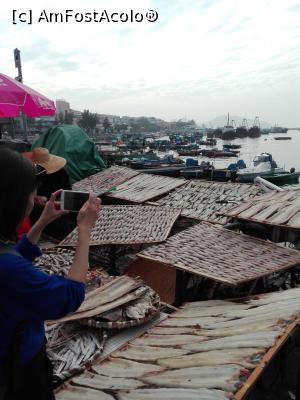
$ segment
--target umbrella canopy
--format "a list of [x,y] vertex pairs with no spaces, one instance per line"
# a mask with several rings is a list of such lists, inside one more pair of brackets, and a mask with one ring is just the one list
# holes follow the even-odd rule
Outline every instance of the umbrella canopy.
[[55,114],[55,103],[38,92],[19,82],[5,75],[0,73],[0,117],[18,117],[21,111],[29,117],[50,116]]

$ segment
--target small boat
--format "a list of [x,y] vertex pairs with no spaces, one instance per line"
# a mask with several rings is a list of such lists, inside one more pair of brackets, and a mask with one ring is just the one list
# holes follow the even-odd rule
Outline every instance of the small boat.
[[176,151],[178,152],[177,153],[181,156],[196,156],[201,154],[201,150],[199,149],[195,150],[181,149]]
[[217,140],[214,138],[208,138],[205,140],[200,140],[199,143],[201,145],[211,146],[215,146],[217,144]]
[[270,133],[286,133],[288,130],[288,128],[286,128],[274,125],[276,126],[272,127],[271,126]]
[[276,163],[273,159],[271,154],[267,153],[262,153],[253,159],[253,166],[248,168],[238,169],[236,175],[237,181],[242,182],[253,182],[254,178],[258,176],[264,177],[267,175],[271,175],[279,173],[284,172],[284,168],[278,168]]
[[236,157],[239,152],[233,151],[227,151],[215,149],[210,150],[204,149],[202,150],[201,151],[201,155],[204,156],[211,158],[226,157]]
[[295,184],[299,183],[299,180],[300,172],[291,172],[286,171],[282,172],[278,172],[278,173],[264,175],[263,178],[272,183],[278,186],[284,185],[287,184]]
[[236,149],[240,149],[241,147],[241,145],[237,144],[224,144],[223,147],[223,149],[227,150]]
[[289,136],[277,136],[279,137],[274,137],[275,140],[290,140],[293,138]]

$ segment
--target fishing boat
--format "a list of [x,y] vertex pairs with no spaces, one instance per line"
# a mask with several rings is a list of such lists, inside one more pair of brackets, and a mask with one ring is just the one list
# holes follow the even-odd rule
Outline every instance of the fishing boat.
[[286,128],[275,125],[276,126],[271,127],[270,132],[271,133],[286,133],[288,130],[288,128]]
[[220,150],[216,149],[214,149],[210,150],[204,149],[201,150],[201,155],[204,156],[211,158],[226,157],[236,157],[239,152],[237,151]]
[[241,145],[237,144],[224,144],[223,147],[224,150],[228,150],[231,151],[232,149],[237,150],[235,149],[240,149],[241,147]]
[[238,182],[253,182],[254,178],[258,176],[264,177],[267,175],[273,175],[279,173],[284,172],[284,168],[278,168],[276,163],[273,159],[272,155],[268,153],[262,153],[256,156],[253,160],[253,165],[250,167],[237,170],[236,175]]
[[235,171],[232,171],[225,168],[223,169],[213,169],[215,168],[207,169],[203,169],[199,167],[194,169],[190,168],[191,169],[187,168],[185,169],[180,171],[180,176],[181,176],[187,179],[205,179],[209,180],[222,182],[226,182],[230,180],[234,181],[235,179]]
[[271,174],[264,175],[263,178],[272,183],[278,186],[280,186],[288,184],[295,184],[299,183],[299,178],[300,172],[291,172],[286,171],[282,172]]
[[181,150],[177,150],[177,153],[181,156],[196,156],[201,154],[201,150],[199,149],[194,150],[190,149],[179,149]]

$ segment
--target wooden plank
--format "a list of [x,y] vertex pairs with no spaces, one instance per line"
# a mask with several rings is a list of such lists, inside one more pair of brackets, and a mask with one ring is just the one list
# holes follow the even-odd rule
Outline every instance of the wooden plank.
[[172,267],[159,263],[147,260],[138,259],[127,268],[126,274],[133,277],[139,277],[159,295],[162,301],[172,305],[175,302],[176,292],[176,270]]
[[262,358],[258,366],[254,370],[238,392],[234,395],[233,400],[243,400],[251,389],[260,376],[268,365],[276,355],[280,349],[291,335],[293,335],[296,329],[299,325],[300,317],[287,327],[285,331],[282,336],[277,339],[275,343]]

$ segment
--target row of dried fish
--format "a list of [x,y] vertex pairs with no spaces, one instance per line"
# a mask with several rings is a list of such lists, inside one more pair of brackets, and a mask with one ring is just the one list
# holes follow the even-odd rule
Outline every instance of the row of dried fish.
[[122,400],[150,400],[159,398],[170,399],[190,399],[225,400],[238,391],[268,350],[284,332],[286,328],[299,314],[300,288],[282,292],[267,294],[244,301],[225,301],[217,300],[191,303],[187,303],[176,312],[153,328],[147,333],[131,342],[126,348],[113,353],[109,359],[92,365],[91,370],[78,377],[73,378],[70,385],[58,394],[58,400],[75,399],[84,394],[106,399],[104,391],[110,391],[113,397]]
[[[53,248],[44,250],[43,254],[35,260],[35,265],[41,270],[49,274],[57,274],[67,276],[70,268],[73,262],[75,254],[75,250],[58,247],[53,247]],[[100,268],[95,268],[88,271],[86,277],[86,287],[88,291],[95,286],[100,286],[106,283],[112,279],[104,269]],[[89,263],[95,265],[95,260]]]
[[[125,391],[119,391],[116,395],[118,400],[177,400],[229,400],[225,393],[219,390],[200,389],[196,390],[192,389],[187,389],[175,388],[177,389],[168,388],[160,389],[155,388],[151,389],[141,389]],[[99,390],[92,389],[83,386],[81,387],[68,385],[64,390],[57,394],[56,399],[59,400],[78,400],[84,398],[91,400],[113,400],[116,398],[111,395]]]
[[234,183],[226,183],[190,181],[189,182],[156,202],[161,206],[168,206],[174,208],[178,208],[182,209],[182,215],[186,217],[220,223],[222,224],[226,222],[226,218],[224,216],[220,216],[218,213],[224,212],[233,206],[242,202],[253,198],[262,193],[260,188],[254,185]]
[[185,184],[185,180],[162,176],[147,174],[139,174],[126,182],[118,186],[115,191],[110,193],[109,196],[110,197],[121,199],[137,203],[142,203],[150,200],[169,192],[174,189]]
[[138,172],[129,168],[116,166],[113,166],[109,168],[75,183],[71,188],[75,191],[80,191],[91,192],[95,194],[93,195],[99,196],[103,193],[109,190],[118,185],[119,185],[137,175],[138,175]]
[[249,236],[240,234],[206,222],[202,222],[169,238],[165,243],[149,247],[138,254],[139,257],[162,263],[227,284],[235,285],[261,277],[283,269],[287,269],[300,263],[300,253],[294,250],[280,247],[272,243],[269,243]]
[[292,228],[300,228],[300,189],[280,192],[272,192],[256,198],[249,202],[244,203],[231,209],[224,213],[227,217],[249,220],[266,224],[283,226],[282,225]]
[[[90,245],[94,245],[132,243],[138,243],[161,242],[167,238],[173,225],[180,213],[180,210],[173,210],[168,207],[144,206],[103,206],[101,212],[97,221],[91,232]],[[61,243],[62,246],[75,246],[77,242],[78,232],[77,228],[67,236]]]
[[[283,292],[268,294],[244,301],[210,301],[187,303],[171,316],[131,343],[124,349],[114,352],[108,360],[93,364],[90,371],[72,380],[72,384],[59,394],[58,400],[75,399],[75,392],[85,390],[103,391],[108,390],[117,398],[123,400],[167,398],[165,399],[226,399],[239,390],[263,356],[284,332],[288,324],[294,321],[299,314],[300,288]],[[235,329],[243,329],[243,332],[236,333]]]

